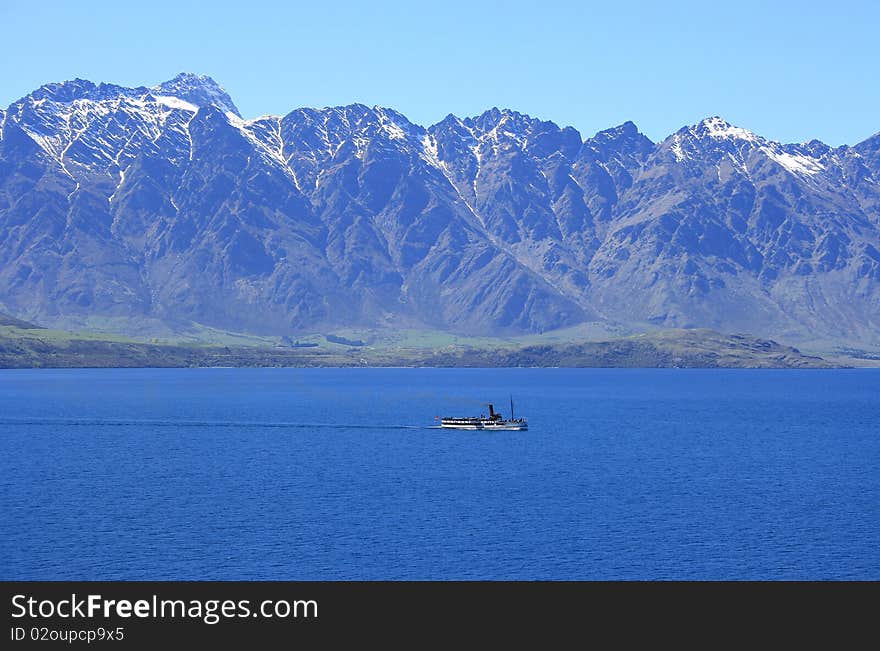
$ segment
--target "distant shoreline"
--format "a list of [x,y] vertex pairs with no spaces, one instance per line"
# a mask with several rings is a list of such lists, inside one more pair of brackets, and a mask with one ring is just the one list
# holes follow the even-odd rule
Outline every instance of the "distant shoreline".
[[46,371],[69,370],[241,370],[249,369],[308,370],[468,370],[534,370],[538,369],[557,370],[577,369],[584,370],[619,370],[623,371],[656,370],[710,371],[715,370],[745,371],[752,370],[772,371],[785,370],[802,371],[877,370],[880,366],[864,366],[836,365],[808,367],[764,366],[665,367],[615,366],[438,366],[371,366],[367,365],[355,366],[307,366],[298,366],[26,366],[0,366],[0,371]]
[[86,338],[72,334],[64,338],[51,338],[45,331],[8,329],[6,335],[0,334],[0,368],[311,368],[611,368],[847,368],[852,364],[805,354],[794,348],[773,341],[740,335],[725,335],[707,330],[670,331],[609,340],[527,345],[512,347],[447,346],[439,349],[366,346],[343,350],[315,347],[190,345],[146,343]]

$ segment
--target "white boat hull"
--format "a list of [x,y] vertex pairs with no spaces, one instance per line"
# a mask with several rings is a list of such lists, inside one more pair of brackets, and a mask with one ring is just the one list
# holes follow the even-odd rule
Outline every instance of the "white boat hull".
[[512,422],[510,423],[484,423],[480,424],[450,423],[441,423],[441,428],[448,429],[479,431],[528,431],[528,424],[524,422]]
[[511,399],[511,419],[506,419],[500,414],[494,411],[494,405],[488,402],[489,416],[482,415],[478,417],[445,417],[441,419],[441,427],[445,429],[504,431],[526,431],[528,427],[527,419],[521,418],[513,418],[513,403]]

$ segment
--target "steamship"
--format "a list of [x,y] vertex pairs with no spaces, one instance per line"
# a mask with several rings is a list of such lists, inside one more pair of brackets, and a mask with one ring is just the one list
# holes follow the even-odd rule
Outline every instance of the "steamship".
[[505,419],[502,414],[495,412],[493,404],[488,404],[489,415],[482,414],[478,416],[468,417],[441,417],[441,427],[446,429],[523,431],[528,429],[527,419],[514,417],[513,401],[511,397],[510,405],[511,415],[510,419]]

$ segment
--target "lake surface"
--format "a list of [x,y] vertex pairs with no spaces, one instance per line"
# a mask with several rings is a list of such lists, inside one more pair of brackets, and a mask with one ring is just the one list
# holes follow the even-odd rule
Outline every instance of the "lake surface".
[[[880,370],[784,371],[764,370],[468,369],[105,369],[101,370],[0,370],[0,579],[880,579]],[[531,431],[482,433],[432,430],[434,416],[479,414],[490,399],[506,416],[511,392]]]

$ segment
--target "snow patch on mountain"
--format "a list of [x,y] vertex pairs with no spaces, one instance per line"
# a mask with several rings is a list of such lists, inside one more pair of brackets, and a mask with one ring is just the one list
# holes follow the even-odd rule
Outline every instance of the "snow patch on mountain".
[[685,161],[688,157],[684,151],[682,147],[681,137],[677,135],[674,135],[672,141],[671,147],[670,148],[677,162],[681,162]]
[[176,97],[159,95],[153,95],[157,102],[165,106],[175,109],[187,111],[194,113],[198,111],[198,107],[191,103]]
[[444,162],[440,160],[436,139],[431,135],[427,133],[422,137],[422,144],[423,158],[428,162],[442,171],[446,170],[446,166]]
[[770,158],[790,172],[797,174],[804,174],[810,176],[823,172],[825,168],[818,160],[802,154],[793,154],[769,147],[763,147],[762,149]]
[[[252,120],[245,120],[235,113],[225,112],[224,114],[230,125],[237,129],[267,161],[283,170],[293,181],[295,186],[300,189],[296,178],[283,154],[283,144],[280,137],[280,116],[265,116]],[[267,122],[273,125],[268,132],[265,128]]]
[[393,119],[387,110],[377,106],[373,108],[382,130],[391,140],[399,140],[404,141],[408,138],[406,132]]

